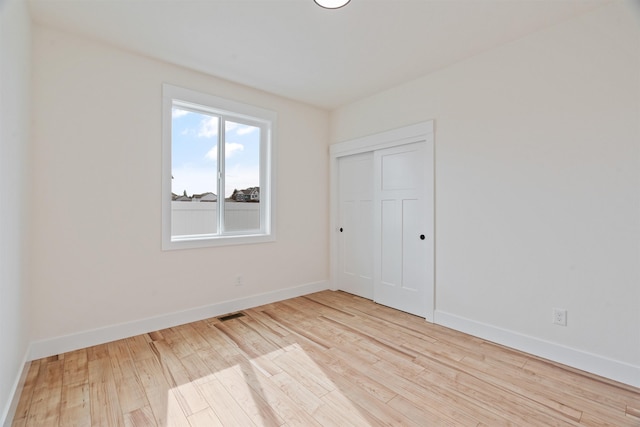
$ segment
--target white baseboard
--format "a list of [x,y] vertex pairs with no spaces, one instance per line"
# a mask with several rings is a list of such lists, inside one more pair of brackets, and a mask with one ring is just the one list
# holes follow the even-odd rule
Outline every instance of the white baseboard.
[[540,357],[594,374],[636,387],[640,387],[640,366],[636,366],[558,344],[479,322],[441,311],[435,311],[435,323],[459,331]]
[[322,281],[255,295],[239,299],[227,301],[168,314],[76,333],[44,340],[36,341],[31,344],[30,360],[46,357],[117,340],[205,319],[279,301],[329,289],[329,281]]
[[0,425],[4,427],[11,427],[13,422],[19,401],[26,379],[27,374],[29,370],[31,362],[30,363],[29,356],[30,352],[28,348],[24,356],[21,370],[16,377],[10,393],[10,399],[0,415]]

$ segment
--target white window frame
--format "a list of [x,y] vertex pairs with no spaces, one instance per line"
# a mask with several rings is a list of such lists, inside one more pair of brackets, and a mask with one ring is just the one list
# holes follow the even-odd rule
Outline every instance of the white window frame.
[[[162,244],[162,250],[184,249],[271,242],[276,240],[275,225],[275,144],[276,112],[265,109],[164,83],[162,87]],[[245,232],[230,232],[222,234],[205,234],[189,236],[171,236],[172,194],[172,110],[174,106],[209,113],[242,123],[249,122],[253,125],[259,124],[261,129],[260,168],[260,230]],[[224,191],[218,190],[218,203],[219,211],[223,210],[224,202]],[[222,131],[219,149],[225,139]],[[221,215],[218,215],[218,225],[222,220]]]

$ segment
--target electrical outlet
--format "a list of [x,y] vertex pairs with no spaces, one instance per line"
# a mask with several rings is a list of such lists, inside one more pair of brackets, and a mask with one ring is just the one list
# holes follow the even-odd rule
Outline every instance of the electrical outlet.
[[562,326],[567,326],[567,309],[555,308],[553,310],[553,324],[559,325]]
[[242,286],[244,283],[244,279],[242,275],[237,275],[236,277],[235,286]]

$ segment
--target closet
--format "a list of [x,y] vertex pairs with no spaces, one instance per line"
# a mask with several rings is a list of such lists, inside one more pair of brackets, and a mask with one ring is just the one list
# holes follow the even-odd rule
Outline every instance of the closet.
[[331,145],[332,255],[332,279],[334,288],[370,299],[378,303],[420,316],[433,322],[434,300],[434,149],[433,122],[429,121],[357,139]]

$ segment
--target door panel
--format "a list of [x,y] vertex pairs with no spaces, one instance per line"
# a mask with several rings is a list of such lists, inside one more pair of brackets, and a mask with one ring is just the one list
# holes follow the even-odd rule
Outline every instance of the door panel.
[[[432,245],[432,227],[429,220],[431,216],[427,213],[429,195],[427,173],[431,173],[432,166],[429,166],[426,141],[375,151],[374,156],[375,195],[374,228],[381,231],[373,244],[376,249],[374,255],[374,297],[376,302],[414,314],[426,317],[432,312],[427,305],[433,300],[427,295],[433,288]],[[419,237],[425,235],[424,241]]]
[[341,223],[341,227],[343,230],[347,230],[346,234],[343,234],[344,238],[343,244],[344,248],[344,259],[343,270],[344,274],[351,276],[355,275],[358,269],[358,248],[357,241],[352,237],[357,236],[357,232],[352,232],[357,224],[358,208],[357,202],[352,200],[343,201],[343,217]]
[[338,281],[338,289],[373,300],[373,165],[373,153],[365,153],[341,158],[338,164],[339,172],[339,230]]
[[403,278],[401,286],[409,291],[418,292],[424,278],[423,274],[425,262],[424,258],[423,243],[415,231],[422,229],[423,225],[420,209],[420,204],[418,200],[414,199],[408,199],[402,201],[402,243],[402,264]]
[[[368,288],[366,292],[367,298],[373,299],[373,200],[368,199],[366,200],[360,200],[358,212],[359,214],[357,226],[358,228],[358,235],[361,242],[359,250],[365,253],[356,258],[357,266],[357,270],[361,277],[361,286],[365,286]],[[368,197],[373,197],[369,188]],[[369,170],[372,174],[372,163]],[[369,187],[372,187],[371,182]]]
[[[402,280],[402,235],[398,226],[401,218],[398,214],[397,201],[393,200],[380,200],[381,222],[380,270],[380,284],[391,288],[401,286]],[[376,300],[379,298],[376,293]]]
[[[383,191],[398,190],[415,190],[419,184],[416,181],[415,172],[420,169],[420,158],[415,156],[415,150],[411,150],[404,152],[384,154],[380,153],[380,158],[382,163],[381,168],[381,188]],[[390,150],[396,150],[395,148]]]

